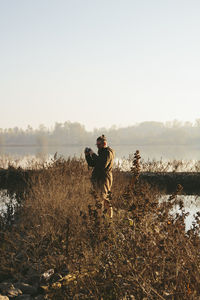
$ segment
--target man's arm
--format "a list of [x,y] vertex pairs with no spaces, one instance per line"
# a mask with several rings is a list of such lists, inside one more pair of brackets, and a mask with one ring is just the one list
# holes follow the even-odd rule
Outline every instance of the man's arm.
[[85,157],[88,164],[88,166],[93,167],[95,166],[95,162],[92,158],[91,155],[87,154],[86,153]]
[[105,151],[107,152],[103,153],[103,155],[100,155],[100,156],[94,153],[92,153],[92,159],[94,162],[94,164],[98,166],[98,167],[103,169],[107,167],[110,162],[110,160],[111,156],[109,151]]

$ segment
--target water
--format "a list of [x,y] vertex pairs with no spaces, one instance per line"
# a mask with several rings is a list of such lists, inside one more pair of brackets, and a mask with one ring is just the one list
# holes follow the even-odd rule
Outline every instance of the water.
[[[115,146],[113,145],[109,145],[114,149],[116,153],[116,158],[120,159],[124,157],[128,158],[129,154],[133,154],[137,149],[140,150],[141,155],[144,160],[150,159],[154,159],[158,160],[162,158],[165,160],[171,160],[175,159],[180,160],[200,160],[200,148],[196,146],[169,146],[171,145],[166,146],[160,145],[161,146],[151,145],[119,145]],[[47,155],[54,155],[57,151],[58,155],[66,157],[71,157],[75,156],[79,157],[84,154],[84,150],[85,146],[63,146],[41,147],[30,147],[28,146],[10,147],[7,146],[0,149],[0,154],[4,154],[14,156],[19,156],[23,157],[28,155],[32,155],[38,157],[44,157]],[[95,151],[97,150],[96,146],[88,145]]]
[[[185,219],[186,231],[187,231],[192,227],[192,223],[195,222],[195,216],[200,210],[200,196],[192,196],[188,195],[186,196],[182,195],[178,195],[177,198],[177,200],[183,200],[184,207],[185,213],[189,213],[188,216],[187,215]],[[175,206],[171,212],[171,215],[175,217],[176,213],[181,214],[181,212],[179,208],[179,205],[175,205]],[[169,197],[171,195],[163,195],[161,201],[166,201]]]
[[8,195],[6,190],[0,190],[0,214],[5,213],[6,213],[7,209],[7,204],[12,204],[12,208],[13,206],[14,208],[17,203],[15,199],[15,197],[13,194],[12,200]]

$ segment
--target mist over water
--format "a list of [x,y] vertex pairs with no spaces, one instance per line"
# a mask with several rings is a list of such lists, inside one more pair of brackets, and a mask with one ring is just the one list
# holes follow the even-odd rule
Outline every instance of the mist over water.
[[[145,160],[151,159],[160,160],[161,158],[164,160],[200,160],[200,146],[184,146],[176,145],[178,146],[170,145],[167,146],[163,145],[127,145],[115,145],[109,144],[115,151],[117,159],[127,158],[137,150],[139,150],[142,158]],[[85,145],[81,146],[48,146],[44,147],[34,146],[6,146],[0,148],[0,155],[18,156],[22,157],[30,155],[38,157],[44,157],[50,155],[54,155],[56,151],[59,156],[64,156],[65,158],[74,156],[79,157],[84,154]],[[97,152],[96,146],[89,145],[93,150],[93,151]]]
[[151,159],[159,160],[161,158],[165,160],[177,159],[178,160],[200,160],[200,121],[198,118],[195,123],[174,121],[166,123],[158,122],[144,122],[127,127],[121,128],[114,126],[110,128],[101,128],[91,131],[87,131],[83,125],[77,122],[73,122],[67,121],[63,123],[55,123],[54,127],[50,129],[44,125],[40,125],[36,130],[29,126],[25,129],[21,129],[17,127],[6,129],[0,129],[0,154],[21,155],[19,156],[32,155],[52,155],[56,153],[65,157],[76,155],[79,158],[87,145],[95,151],[97,150],[95,144],[97,137],[103,134],[107,137],[108,145],[112,147],[116,153],[116,157],[120,159],[134,153],[138,148],[144,160]]

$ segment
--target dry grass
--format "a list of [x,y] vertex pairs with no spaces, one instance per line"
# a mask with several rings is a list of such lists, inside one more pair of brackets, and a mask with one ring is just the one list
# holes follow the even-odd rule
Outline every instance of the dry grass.
[[[200,172],[200,161],[198,160],[174,160],[176,159],[170,160],[165,160],[161,158],[160,160],[152,159],[144,160],[142,159],[140,163],[141,171],[142,172]],[[130,169],[134,158],[134,154],[130,154],[128,158],[126,160],[125,158],[115,167],[119,167],[121,169],[126,171]]]
[[[99,197],[91,190],[89,178],[91,170],[88,169],[83,159],[56,159],[50,163],[43,165],[40,172],[32,176],[28,183],[29,188],[25,194],[23,200],[16,209],[14,217],[12,212],[1,219],[0,240],[0,281],[7,277],[13,280],[20,278],[28,282],[39,281],[39,276],[48,269],[53,268],[60,274],[68,267],[71,276],[67,283],[63,280],[56,284],[49,284],[46,288],[46,299],[53,299],[195,299],[199,299],[200,291],[199,218],[196,216],[196,223],[190,231],[186,232],[184,223],[185,213],[182,201],[176,199],[181,187],[173,194],[167,202],[159,204],[160,192],[135,180],[128,181],[118,167],[114,171],[113,197],[114,217],[112,222],[105,218],[99,217],[97,202]],[[175,204],[179,204],[182,214],[172,218],[170,212]],[[135,155],[133,169],[133,176],[138,176],[140,165]]]

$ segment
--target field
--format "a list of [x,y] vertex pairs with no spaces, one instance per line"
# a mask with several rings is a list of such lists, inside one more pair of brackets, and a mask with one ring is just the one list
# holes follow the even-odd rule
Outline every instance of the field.
[[[156,162],[140,163],[139,153],[135,153],[128,161],[128,166],[131,176],[127,176],[122,165],[116,165],[113,172],[114,178],[112,200],[114,211],[113,220],[100,215],[98,196],[91,188],[90,181],[91,170],[87,166],[83,158],[64,159],[55,157],[47,163],[35,163],[31,161],[29,166],[30,176],[25,176],[24,170],[15,165],[8,168],[9,177],[18,174],[18,178],[24,179],[19,182],[13,180],[8,187],[7,193],[12,201],[7,203],[7,211],[1,215],[0,222],[0,294],[7,293],[6,285],[13,289],[23,284],[32,288],[32,294],[29,299],[165,299],[200,299],[200,256],[199,252],[200,240],[199,234],[200,214],[196,214],[195,221],[190,229],[186,232],[185,223],[186,214],[182,198],[177,195],[182,193],[182,186],[178,185],[166,201],[160,201],[162,196],[160,190],[140,179],[140,171],[147,171],[156,172],[166,170],[175,171],[187,168],[182,162],[175,162],[167,164]],[[182,213],[172,216],[171,211],[176,204]],[[191,170],[198,171],[198,162]]]

